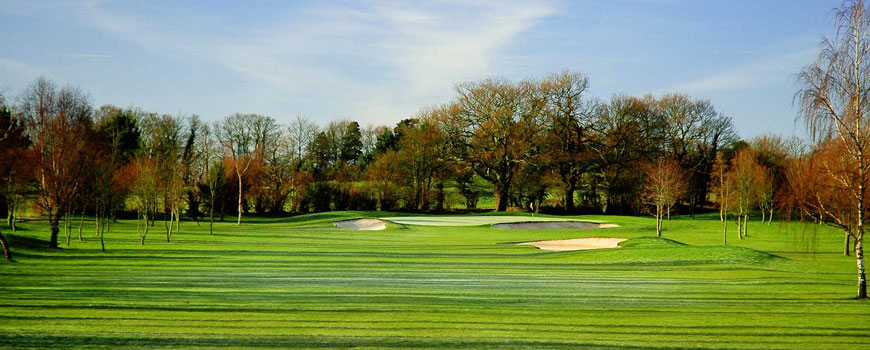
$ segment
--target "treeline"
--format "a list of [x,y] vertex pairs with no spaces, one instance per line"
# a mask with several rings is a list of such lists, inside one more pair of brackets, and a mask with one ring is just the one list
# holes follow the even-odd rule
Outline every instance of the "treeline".
[[340,120],[321,126],[302,116],[283,126],[272,117],[256,114],[234,114],[209,124],[195,115],[163,115],[136,108],[93,107],[85,93],[74,87],[59,88],[48,79],[39,78],[13,99],[3,99],[0,117],[2,131],[1,195],[13,230],[15,213],[27,203],[33,203],[51,222],[51,246],[56,248],[61,230],[69,241],[76,225],[81,229],[85,214],[96,216],[98,231],[107,229],[119,211],[135,211],[141,222],[139,232],[142,245],[156,220],[160,219],[168,241],[177,230],[182,216],[195,220],[236,215],[239,223],[245,213],[277,214],[340,210],[397,210],[427,212],[477,208],[480,199],[494,197],[497,211],[509,209],[638,214],[657,206],[651,191],[652,165],[670,162],[679,174],[670,195],[658,198],[667,214],[678,206],[688,213],[723,197],[715,175],[730,170],[741,149],[751,148],[773,184],[750,199],[737,198],[729,211],[744,218],[752,209],[772,210],[771,200],[782,185],[782,142],[761,138],[753,148],[738,140],[730,118],[717,111],[709,101],[678,94],[640,97],[617,95],[604,102],[588,96],[588,78],[581,73],[566,71],[542,78],[518,81],[496,78],[458,84],[454,101],[424,109],[394,126],[360,126],[356,121]]

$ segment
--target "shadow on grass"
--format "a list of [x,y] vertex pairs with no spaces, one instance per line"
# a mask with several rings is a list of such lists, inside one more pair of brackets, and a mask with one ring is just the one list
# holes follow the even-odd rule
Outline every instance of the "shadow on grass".
[[[13,233],[5,234],[11,249],[16,250],[25,250],[45,252],[48,251],[53,251],[54,249],[50,248],[48,241],[31,237],[23,236]],[[23,231],[19,227],[18,231]]]

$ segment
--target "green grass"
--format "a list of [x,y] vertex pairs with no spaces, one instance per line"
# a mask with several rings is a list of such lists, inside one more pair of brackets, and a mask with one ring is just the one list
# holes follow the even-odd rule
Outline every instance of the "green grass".
[[[91,225],[85,227],[85,240],[59,250],[43,249],[48,231],[44,223],[23,223],[17,235],[4,228],[12,243],[17,262],[0,264],[0,348],[304,348],[417,349],[421,348],[556,349],[716,348],[729,349],[870,349],[870,302],[855,300],[855,260],[840,255],[841,234],[818,225],[750,223],[750,237],[739,242],[733,234],[727,246],[721,246],[721,224],[712,216],[692,220],[681,216],[665,224],[664,239],[653,238],[654,219],[586,215],[572,218],[615,222],[623,227],[603,230],[498,230],[487,226],[449,227],[391,225],[384,231],[357,231],[333,228],[331,220],[401,215],[396,213],[340,212],[285,218],[249,218],[240,227],[229,222],[218,224],[210,237],[206,226],[186,221],[168,244],[158,221],[144,247],[138,245],[134,221],[120,221],[106,236],[107,253],[101,253]],[[622,248],[579,252],[545,252],[532,247],[499,243],[594,236],[625,237]]]
[[416,216],[381,217],[381,219],[397,224],[406,225],[437,226],[471,226],[490,225],[498,223],[533,222],[546,222],[577,221],[561,217],[543,216],[539,215],[535,216],[519,215],[420,215]]

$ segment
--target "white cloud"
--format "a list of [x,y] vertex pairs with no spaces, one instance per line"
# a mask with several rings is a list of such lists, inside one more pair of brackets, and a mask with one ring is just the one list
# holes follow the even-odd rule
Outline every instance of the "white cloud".
[[[332,112],[367,122],[392,122],[410,115],[422,106],[446,101],[452,94],[453,83],[492,74],[491,68],[496,58],[506,59],[498,52],[508,46],[514,38],[533,27],[538,21],[556,13],[556,6],[548,3],[443,1],[436,3],[376,2],[355,3],[351,6],[322,5],[302,10],[277,23],[252,23],[243,25],[237,33],[227,36],[194,34],[181,29],[169,33],[174,26],[155,19],[105,9],[100,3],[92,3],[82,12],[89,23],[157,53],[185,59],[202,59],[214,62],[241,75],[275,98],[304,94],[315,97],[308,103],[342,103],[329,108]],[[184,23],[186,19],[176,19],[174,23]],[[284,111],[289,116],[299,111]]]
[[10,59],[0,57],[0,71],[10,75],[14,75],[20,78],[31,79],[39,75],[47,73],[44,69],[31,64]]
[[812,60],[813,50],[801,51],[764,57],[751,63],[729,69],[721,73],[714,74],[695,80],[678,85],[675,90],[693,93],[699,93],[719,91],[728,91],[749,88],[767,87],[781,82],[785,79],[790,79],[793,74],[799,71],[801,67]]

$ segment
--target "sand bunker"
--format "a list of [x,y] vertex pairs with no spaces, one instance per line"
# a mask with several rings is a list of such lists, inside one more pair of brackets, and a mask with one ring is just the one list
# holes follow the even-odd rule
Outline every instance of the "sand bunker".
[[618,225],[612,224],[603,224],[591,222],[575,221],[558,221],[554,222],[526,222],[504,223],[496,223],[491,226],[495,228],[506,229],[520,229],[518,230],[531,229],[593,229],[604,228],[619,227]]
[[542,250],[555,251],[563,251],[586,250],[596,249],[619,248],[618,244],[628,239],[623,238],[604,238],[599,237],[595,238],[581,238],[573,239],[551,240],[515,243],[519,245],[529,245],[534,246]]
[[333,222],[336,227],[349,229],[360,230],[383,230],[387,227],[385,221],[377,219],[354,219],[350,220],[346,220]]

